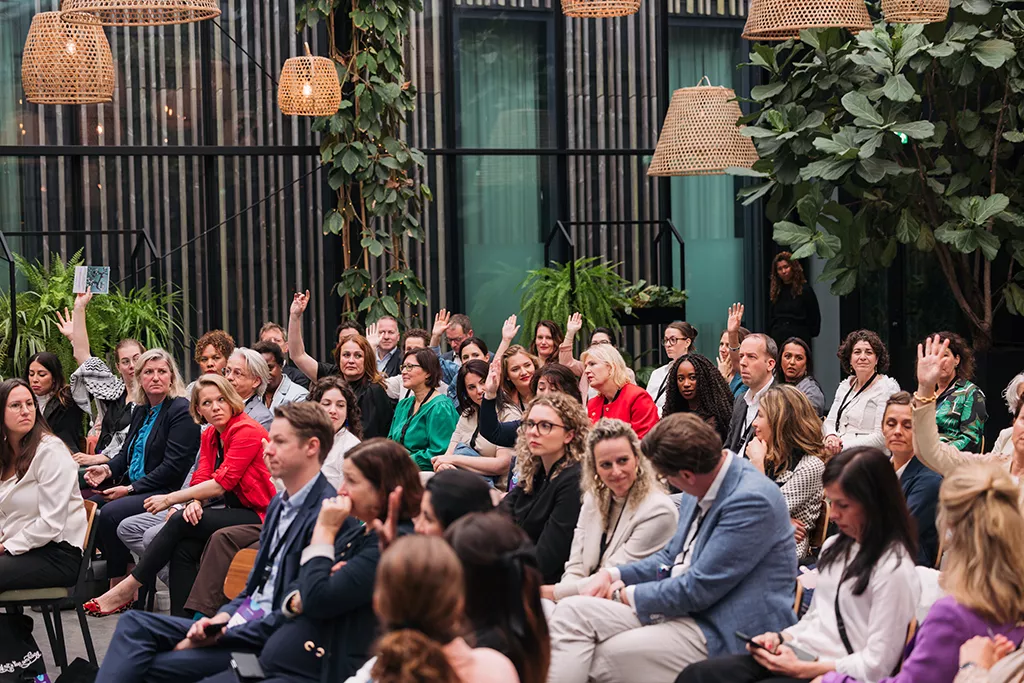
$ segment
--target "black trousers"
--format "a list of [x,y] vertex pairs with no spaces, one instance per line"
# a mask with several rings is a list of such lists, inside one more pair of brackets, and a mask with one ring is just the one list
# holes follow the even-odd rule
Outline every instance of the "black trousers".
[[166,491],[156,491],[148,493],[132,495],[108,502],[100,494],[89,499],[101,506],[101,511],[96,521],[96,546],[102,551],[106,564],[107,577],[114,578],[124,576],[127,572],[127,567],[132,559],[131,552],[117,536],[117,528],[125,518],[145,512],[144,501],[152,495],[166,493]]
[[82,561],[82,550],[66,542],[57,543],[51,542],[39,548],[35,548],[19,555],[12,555],[6,552],[0,554],[0,591],[42,588],[69,587],[76,585]]
[[147,548],[131,575],[144,585],[151,585],[162,567],[169,564],[169,587],[172,616],[188,616],[185,605],[199,572],[199,565],[205,545],[214,532],[223,528],[245,524],[259,524],[261,520],[256,512],[247,508],[204,508],[202,517],[196,526],[185,520],[181,511],[175,513],[169,520]]
[[762,666],[750,655],[730,655],[707,660],[690,665],[677,677],[676,683],[807,683],[812,679],[801,679],[777,675]]

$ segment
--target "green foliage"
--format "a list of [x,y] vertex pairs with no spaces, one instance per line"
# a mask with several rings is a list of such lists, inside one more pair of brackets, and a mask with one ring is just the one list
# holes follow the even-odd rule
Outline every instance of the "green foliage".
[[622,293],[625,301],[622,311],[628,315],[632,313],[633,309],[654,308],[678,308],[684,305],[688,297],[685,291],[666,286],[654,285],[648,285],[644,279],[625,288]]
[[777,46],[755,45],[748,66],[761,70],[768,82],[751,93],[762,109],[744,121],[761,157],[754,167],[767,181],[739,193],[745,204],[767,196],[766,213],[775,223],[774,239],[800,258],[815,254],[827,261],[822,277],[838,296],[851,292],[863,274],[890,266],[899,246],[934,253],[961,309],[973,327],[977,343],[990,343],[993,314],[1004,304],[1017,313],[1024,249],[1024,14],[1002,0],[951,0],[950,21],[926,26],[880,24],[853,37],[841,29],[810,30]]
[[[73,293],[74,267],[83,264],[83,253],[80,249],[65,265],[59,254],[52,254],[49,267],[31,263],[16,254],[16,268],[28,284],[30,290],[17,293],[18,340],[11,349],[10,308],[10,294],[0,295],[0,375],[7,377],[23,374],[29,356],[44,350],[56,353],[68,375],[76,367],[70,342],[58,330],[57,313],[72,309],[75,297]],[[181,296],[178,291],[155,291],[147,286],[124,294],[113,287],[108,295],[95,295],[87,310],[87,325],[92,353],[98,357],[110,359],[118,341],[129,337],[137,339],[149,348],[158,347],[171,348],[174,339],[184,333],[179,325]]]
[[[416,89],[406,80],[402,41],[408,36],[411,13],[422,9],[421,0],[306,0],[298,6],[298,31],[326,19],[332,52],[342,85],[343,97],[338,113],[317,120],[313,129],[322,133],[321,160],[329,169],[328,182],[338,196],[337,207],[326,214],[323,226],[324,234],[340,235],[345,243],[345,271],[335,290],[345,299],[347,316],[363,315],[371,323],[385,314],[399,317],[401,302],[420,307],[428,302],[423,285],[407,264],[403,243],[406,238],[422,242],[426,236],[419,220],[424,200],[432,199],[429,188],[417,181],[425,164],[425,155],[399,138],[406,115],[414,109]],[[334,38],[334,12],[345,11],[352,23],[352,43],[339,50]],[[387,270],[375,278],[371,276],[370,259],[386,256]],[[350,255],[348,248],[355,234],[360,238],[361,258]]]

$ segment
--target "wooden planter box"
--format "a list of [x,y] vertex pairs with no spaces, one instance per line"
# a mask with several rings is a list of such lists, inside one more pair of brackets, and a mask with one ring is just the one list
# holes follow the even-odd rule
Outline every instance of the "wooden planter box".
[[652,307],[648,308],[634,308],[629,316],[622,311],[616,312],[616,318],[623,327],[654,325],[663,325],[683,319],[683,309],[676,307]]

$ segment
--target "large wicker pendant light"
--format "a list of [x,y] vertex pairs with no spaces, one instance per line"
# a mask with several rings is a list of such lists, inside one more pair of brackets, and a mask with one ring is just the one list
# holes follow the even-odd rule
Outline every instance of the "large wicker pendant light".
[[855,33],[861,30],[870,30],[873,26],[864,0],[752,0],[742,37],[755,41],[779,41],[799,37],[800,31],[805,29],[835,27],[845,28]]
[[707,79],[706,75],[697,86],[676,90],[672,97],[667,115],[648,172],[649,176],[721,175],[730,167],[750,168],[758,157],[751,139],[741,134],[737,122],[742,115],[733,90],[728,88],[701,84]]
[[949,0],[882,0],[882,10],[885,21],[889,23],[920,24],[928,24],[946,20],[949,12]]
[[95,20],[86,25],[69,24],[61,19],[60,12],[45,12],[34,15],[23,51],[22,68],[22,80],[26,98],[30,102],[40,104],[86,104],[112,101],[115,81],[112,54],[101,25]]
[[278,86],[278,104],[282,112],[287,115],[310,116],[331,116],[337,112],[341,103],[341,89],[338,74],[333,61],[329,58],[311,56],[308,44],[305,44],[306,56],[289,58],[284,64]]
[[621,17],[636,14],[640,8],[641,0],[562,0],[562,9],[564,14],[571,17],[594,18]]
[[218,0],[62,0],[61,15],[64,20],[73,23],[86,23],[92,20],[98,20],[103,26],[155,26],[181,24],[200,21],[216,17],[221,14]]

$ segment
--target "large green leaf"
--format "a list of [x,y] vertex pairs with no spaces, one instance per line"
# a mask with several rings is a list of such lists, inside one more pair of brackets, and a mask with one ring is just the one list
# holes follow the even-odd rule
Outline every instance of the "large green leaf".
[[974,46],[971,53],[977,61],[986,66],[993,69],[1001,67],[1007,60],[1012,58],[1016,53],[1013,43],[1005,40],[993,38],[980,43]]
[[855,163],[851,160],[833,159],[812,162],[800,170],[800,176],[805,180],[811,180],[816,178],[820,178],[826,180],[837,180],[845,175]]
[[790,246],[801,245],[805,242],[813,239],[815,233],[814,229],[787,221],[779,221],[774,224],[774,231],[773,238],[777,243]]
[[883,125],[884,121],[880,114],[877,112],[866,96],[856,91],[852,91],[845,94],[841,100],[844,109],[856,117],[864,120],[878,126]]
[[786,81],[779,81],[779,82],[756,86],[751,89],[750,96],[755,100],[760,102],[771,98],[780,93],[787,85]]
[[909,137],[920,140],[929,138],[933,136],[935,132],[935,126],[931,121],[916,121],[897,124],[893,128],[898,132],[903,133]]
[[906,102],[911,100],[915,94],[915,90],[903,74],[898,74],[895,76],[888,78],[883,89],[883,94],[891,100],[901,102]]

